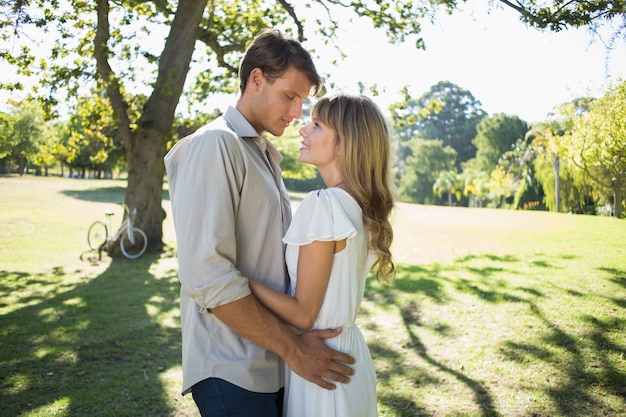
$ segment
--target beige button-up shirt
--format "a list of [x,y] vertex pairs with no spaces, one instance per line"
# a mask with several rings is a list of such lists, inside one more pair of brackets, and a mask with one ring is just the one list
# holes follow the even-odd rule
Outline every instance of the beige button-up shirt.
[[182,336],[183,394],[188,393],[193,385],[209,377],[218,377],[253,392],[274,392],[284,385],[283,364],[279,357],[235,333],[208,311],[212,308],[238,300],[251,294],[246,276],[253,278],[277,290],[284,291],[287,283],[282,238],[291,220],[291,209],[279,166],[282,156],[265,138],[261,138],[240,112],[230,106],[224,115],[178,142],[165,157],[165,161],[176,236],[179,268]]

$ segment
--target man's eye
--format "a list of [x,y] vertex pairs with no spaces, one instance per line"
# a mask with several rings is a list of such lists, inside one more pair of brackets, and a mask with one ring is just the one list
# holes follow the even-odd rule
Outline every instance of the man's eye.
[[287,95],[286,97],[291,101],[293,101],[295,98],[295,96],[291,96]]

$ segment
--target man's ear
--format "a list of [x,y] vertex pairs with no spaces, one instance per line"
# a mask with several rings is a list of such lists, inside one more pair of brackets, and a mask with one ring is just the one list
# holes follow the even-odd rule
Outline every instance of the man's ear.
[[249,80],[248,84],[255,90],[259,88],[264,80],[264,78],[263,71],[259,68],[254,68],[250,73]]

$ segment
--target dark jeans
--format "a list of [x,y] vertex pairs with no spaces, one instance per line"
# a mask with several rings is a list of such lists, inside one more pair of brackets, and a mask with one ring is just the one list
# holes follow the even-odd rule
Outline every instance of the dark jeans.
[[192,388],[192,395],[202,417],[282,417],[283,389],[275,393],[261,393],[251,392],[239,387],[224,380],[216,378],[209,378],[196,384]]

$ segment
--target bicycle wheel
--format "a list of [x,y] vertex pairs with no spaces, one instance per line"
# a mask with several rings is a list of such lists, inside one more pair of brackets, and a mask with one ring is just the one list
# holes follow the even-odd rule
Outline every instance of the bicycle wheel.
[[132,229],[134,244],[130,238],[128,232],[124,232],[120,241],[120,248],[122,253],[126,258],[131,259],[136,259],[142,256],[145,252],[147,248],[148,242],[147,236],[142,230],[137,228]]
[[108,235],[108,230],[106,225],[101,221],[96,221],[89,227],[87,239],[89,247],[93,250],[97,250],[107,241]]

